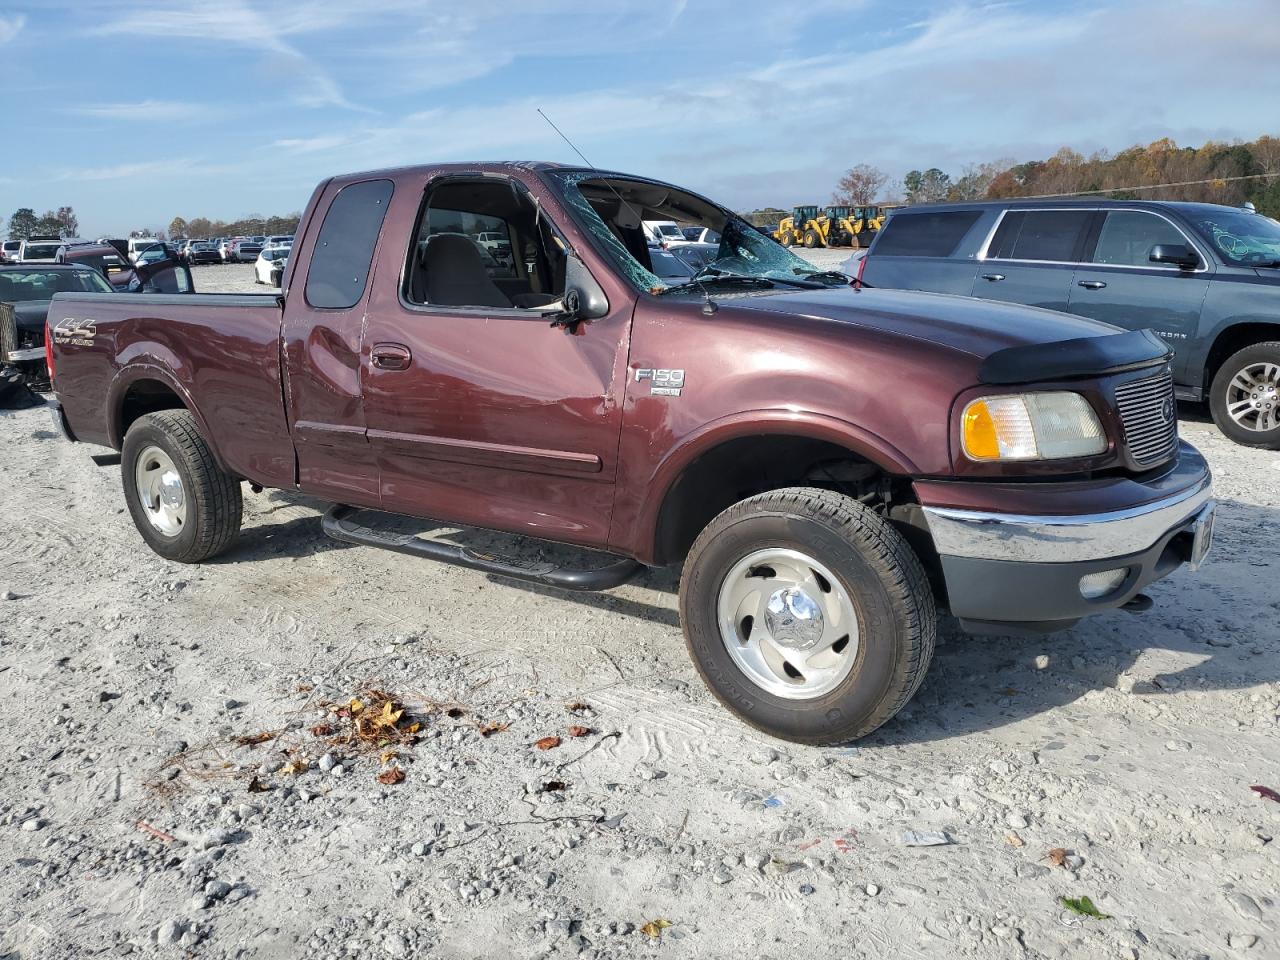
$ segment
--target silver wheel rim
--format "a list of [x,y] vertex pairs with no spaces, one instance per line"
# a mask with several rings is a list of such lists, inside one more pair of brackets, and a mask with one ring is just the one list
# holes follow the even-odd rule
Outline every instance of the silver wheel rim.
[[158,446],[152,445],[145,448],[138,457],[135,468],[135,485],[143,511],[152,527],[161,534],[172,537],[178,535],[184,528],[187,516],[187,499],[181,476],[170,456]]
[[830,692],[848,677],[858,657],[860,633],[857,612],[846,590],[826,566],[801,551],[783,548],[768,548],[749,553],[730,570],[720,585],[717,603],[718,623],[723,643],[735,664],[756,686],[776,696],[796,700],[817,698]]
[[1280,364],[1269,362],[1256,362],[1248,365],[1236,372],[1227,385],[1226,396],[1226,410],[1233,421],[1244,429],[1256,432],[1268,431],[1280,426]]

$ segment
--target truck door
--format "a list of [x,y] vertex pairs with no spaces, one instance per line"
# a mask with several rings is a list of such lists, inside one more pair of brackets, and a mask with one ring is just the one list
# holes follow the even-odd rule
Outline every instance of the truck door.
[[1018,303],[1062,311],[1067,311],[1077,261],[1081,256],[1095,211],[1087,209],[1006,210],[985,250],[981,254],[971,293],[974,297]]
[[[570,333],[551,327],[543,309],[563,294],[567,244],[542,205],[535,204],[520,180],[489,174],[436,177],[414,196],[407,189],[395,198],[385,237],[403,238],[396,250],[385,239],[366,323],[362,376],[369,441],[378,463],[382,504],[387,510],[597,546],[606,543],[611,515],[632,304],[615,297],[610,314]],[[482,245],[476,238],[484,232],[510,237],[509,249]]]
[[[1130,329],[1151,328],[1175,350],[1174,371],[1177,382],[1198,382],[1197,376],[1186,376],[1187,340],[1196,336],[1213,269],[1212,264],[1183,231],[1163,216],[1149,210],[1107,210],[1089,260],[1077,267],[1069,303],[1070,312]],[[1180,245],[1198,253],[1200,264],[1188,270],[1172,264],[1150,262],[1150,252],[1155,245]]]
[[[380,179],[325,186],[310,207],[307,231],[295,254],[282,328],[287,402],[302,491],[330,500],[360,506],[379,506],[376,464],[368,441],[360,377],[363,323],[368,295],[368,279],[381,227],[393,193],[393,181]],[[310,218],[323,217],[317,231]]]

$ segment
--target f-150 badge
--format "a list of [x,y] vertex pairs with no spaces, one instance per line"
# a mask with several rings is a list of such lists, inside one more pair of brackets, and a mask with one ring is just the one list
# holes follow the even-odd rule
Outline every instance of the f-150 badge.
[[685,382],[685,371],[681,369],[661,369],[639,368],[635,372],[635,379],[637,383],[645,381],[650,382],[651,387],[650,391],[651,395],[679,397]]

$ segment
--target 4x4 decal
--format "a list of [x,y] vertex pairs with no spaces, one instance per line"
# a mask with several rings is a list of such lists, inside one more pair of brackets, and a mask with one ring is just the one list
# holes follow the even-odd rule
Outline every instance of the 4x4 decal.
[[92,320],[78,320],[74,318],[64,318],[53,327],[52,334],[55,343],[82,346],[92,346],[96,335],[96,322]]

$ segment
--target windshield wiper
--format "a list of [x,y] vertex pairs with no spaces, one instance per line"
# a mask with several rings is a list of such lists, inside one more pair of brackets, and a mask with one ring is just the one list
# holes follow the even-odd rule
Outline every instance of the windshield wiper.
[[661,291],[659,295],[696,288],[700,289],[709,284],[744,283],[763,289],[771,289],[775,284],[774,279],[736,274],[713,269],[709,274],[706,267],[702,269],[688,281],[668,287]]

